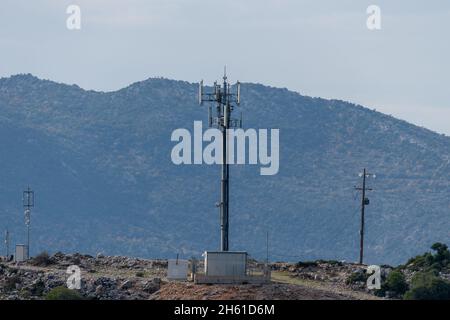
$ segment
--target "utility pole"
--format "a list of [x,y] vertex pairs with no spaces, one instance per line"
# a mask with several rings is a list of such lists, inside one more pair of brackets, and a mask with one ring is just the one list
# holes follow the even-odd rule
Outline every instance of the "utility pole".
[[370,191],[374,190],[366,187],[366,179],[367,177],[371,177],[375,178],[376,176],[373,174],[367,173],[366,168],[364,168],[363,173],[359,174],[360,178],[362,175],[363,180],[362,187],[356,187],[355,185],[355,189],[359,191],[362,191],[361,202],[361,215],[360,238],[360,245],[359,264],[363,264],[364,248],[364,240],[365,220],[365,206],[369,205],[370,201],[369,202],[369,198],[366,197],[366,191]]
[[30,256],[30,234],[31,212],[31,208],[34,207],[34,191],[30,189],[29,185],[27,189],[28,190],[23,191],[23,199],[22,197],[24,210],[25,220],[25,224],[27,228],[27,258],[31,257]]
[[211,102],[216,104],[216,111],[213,117],[211,107],[208,108],[209,120],[209,127],[214,127],[219,129],[222,134],[222,159],[221,182],[221,199],[217,206],[220,208],[221,241],[220,245],[221,251],[229,251],[229,174],[228,151],[227,145],[228,143],[228,134],[227,130],[230,128],[242,127],[242,119],[234,119],[231,117],[234,107],[240,105],[240,84],[238,81],[235,94],[231,92],[231,87],[228,81],[225,67],[222,86],[214,82],[213,92],[209,93],[204,93],[203,82],[202,80],[199,85],[199,104],[201,105],[205,102]]

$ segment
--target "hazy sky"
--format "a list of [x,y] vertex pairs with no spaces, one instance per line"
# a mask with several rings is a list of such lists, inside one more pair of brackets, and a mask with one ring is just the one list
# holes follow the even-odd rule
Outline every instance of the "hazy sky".
[[[220,77],[225,63],[231,79],[289,88],[306,95],[341,99],[359,103],[442,133],[450,134],[450,1],[446,0],[351,0],[221,0],[31,0],[0,0],[0,77],[21,73],[31,73],[40,77],[71,84],[75,83],[86,89],[115,90],[137,81],[158,76],[195,82],[201,79],[211,82]],[[68,30],[66,26],[66,9],[71,3],[81,7],[81,30]],[[366,26],[367,8],[371,3],[381,7],[381,30],[370,31]]]

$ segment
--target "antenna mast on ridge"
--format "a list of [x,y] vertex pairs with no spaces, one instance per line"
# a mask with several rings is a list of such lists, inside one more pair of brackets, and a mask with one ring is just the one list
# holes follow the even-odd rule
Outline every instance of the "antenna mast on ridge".
[[28,190],[23,191],[23,199],[22,197],[24,210],[25,220],[25,224],[27,228],[27,259],[30,255],[30,234],[31,214],[31,210],[34,206],[34,191],[30,189],[29,185],[27,189]]
[[236,85],[236,92],[232,93],[230,84],[227,79],[226,70],[225,66],[222,86],[215,82],[213,88],[213,92],[209,93],[204,93],[203,80],[199,84],[198,102],[201,106],[204,102],[212,102],[216,104],[216,108],[214,116],[210,105],[208,108],[208,117],[209,127],[217,127],[222,133],[222,164],[221,187],[221,199],[218,205],[220,209],[221,239],[221,251],[229,251],[229,174],[228,153],[227,142],[228,144],[227,129],[232,128],[242,128],[242,116],[239,120],[231,117],[234,107],[240,105],[240,85],[239,80]]

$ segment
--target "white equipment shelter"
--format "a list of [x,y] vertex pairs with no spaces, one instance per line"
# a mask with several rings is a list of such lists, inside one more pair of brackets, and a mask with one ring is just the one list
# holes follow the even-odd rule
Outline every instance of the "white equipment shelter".
[[205,274],[208,276],[214,276],[237,277],[242,277],[246,276],[247,262],[247,252],[223,251],[207,251],[204,253],[205,261]]
[[22,262],[28,260],[28,248],[26,245],[22,244],[17,244],[15,250],[15,261],[18,262]]
[[168,271],[167,278],[170,280],[187,280],[188,266],[188,260],[173,259],[169,259],[168,262]]

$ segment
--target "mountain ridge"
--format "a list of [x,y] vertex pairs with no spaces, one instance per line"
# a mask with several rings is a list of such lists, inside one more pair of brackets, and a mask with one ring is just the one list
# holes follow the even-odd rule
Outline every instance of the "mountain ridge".
[[[0,78],[0,121],[4,132],[2,166],[14,174],[0,174],[2,221],[7,221],[18,238],[23,239],[20,203],[20,190],[29,183],[37,189],[37,202],[44,201],[36,210],[36,233],[31,233],[37,250],[104,252],[148,257],[198,254],[203,250],[216,248],[218,244],[218,213],[214,205],[219,195],[219,167],[174,166],[170,161],[170,131],[182,127],[191,128],[194,120],[206,120],[206,109],[196,106],[196,85],[185,81],[154,78],[136,82],[117,91],[99,92],[28,75]],[[368,195],[373,200],[368,208],[367,255],[369,261],[397,263],[447,236],[445,214],[450,207],[444,191],[448,188],[450,147],[449,137],[358,105],[339,100],[308,97],[287,89],[244,83],[242,90],[244,128],[280,128],[280,172],[277,176],[261,178],[253,166],[231,167],[231,243],[233,249],[247,250],[255,256],[265,255],[265,230],[272,235],[272,259],[329,258],[356,260],[359,226],[358,201],[351,199],[353,185],[359,183],[357,174],[365,165],[379,176],[371,183],[376,191]]]
[[[134,89],[135,87],[160,81],[167,82],[183,83],[192,86],[197,86],[199,83],[178,79],[169,78],[162,76],[154,76],[133,82],[121,88],[107,91],[83,88],[74,83],[75,84],[69,84],[64,82],[60,82],[36,76],[31,73],[20,73],[4,77],[0,77],[0,84],[4,81],[19,79],[20,80],[24,80],[43,81],[49,84],[65,86],[69,88],[75,88],[88,93],[107,94],[112,94]],[[322,101],[341,103],[349,104],[357,108],[362,108],[368,111],[376,113],[408,124],[420,129],[425,130],[450,139],[450,136],[433,130],[424,126],[418,125],[408,121],[379,111],[372,107],[365,106],[361,104],[352,102],[348,100],[330,98],[326,98],[315,96],[303,95],[301,92],[284,87],[280,87],[251,82],[241,82],[243,85],[252,86],[284,91],[288,93],[311,99],[318,99]],[[206,85],[207,88],[210,87]]]

